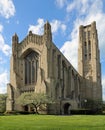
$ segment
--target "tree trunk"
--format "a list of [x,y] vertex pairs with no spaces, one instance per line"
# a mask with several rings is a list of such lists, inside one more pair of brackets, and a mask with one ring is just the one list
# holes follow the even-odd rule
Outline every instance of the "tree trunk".
[[36,114],[39,114],[38,109],[38,107],[37,106],[33,104],[34,108]]
[[36,114],[39,114],[37,107],[36,108]]

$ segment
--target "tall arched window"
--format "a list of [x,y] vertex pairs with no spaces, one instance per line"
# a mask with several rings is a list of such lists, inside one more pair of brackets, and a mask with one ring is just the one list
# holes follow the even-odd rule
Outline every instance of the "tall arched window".
[[25,56],[24,61],[25,59],[25,77],[24,75],[25,79],[25,83],[26,85],[31,84],[32,84],[36,83],[37,79],[37,75],[38,65],[38,54],[36,52],[32,51],[32,52]]
[[85,41],[84,46],[84,51],[86,55],[87,53],[87,43]]
[[88,47],[89,53],[91,53],[91,41],[89,39],[88,45],[89,49]]
[[87,59],[87,42],[85,42],[84,45],[84,57],[86,61]]

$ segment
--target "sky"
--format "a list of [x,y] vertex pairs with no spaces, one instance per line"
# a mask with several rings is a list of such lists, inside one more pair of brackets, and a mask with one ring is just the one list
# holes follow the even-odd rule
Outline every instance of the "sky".
[[43,26],[47,20],[48,21],[49,21],[51,25],[52,29],[53,41],[55,44],[71,63],[75,68],[77,71],[77,66],[78,60],[77,62],[78,52],[78,30],[80,25],[86,25],[90,24],[94,21],[96,21],[96,27],[97,25],[99,43],[100,53],[100,58],[102,71],[102,75],[103,97],[104,101],[105,99],[105,42],[104,44],[105,38],[105,0],[0,0],[0,93],[6,93],[7,89],[7,85],[5,84],[9,83],[10,73],[10,67],[11,45],[11,39],[15,32],[16,33],[17,33],[20,42],[24,39],[30,30],[34,33],[37,34],[43,34]]

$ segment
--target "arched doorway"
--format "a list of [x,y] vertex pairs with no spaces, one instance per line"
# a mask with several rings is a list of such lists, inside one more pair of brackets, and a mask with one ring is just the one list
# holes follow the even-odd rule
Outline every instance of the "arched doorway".
[[64,115],[70,115],[71,105],[72,104],[66,103],[64,105]]
[[28,105],[25,105],[24,107],[24,111],[27,111],[28,113]]

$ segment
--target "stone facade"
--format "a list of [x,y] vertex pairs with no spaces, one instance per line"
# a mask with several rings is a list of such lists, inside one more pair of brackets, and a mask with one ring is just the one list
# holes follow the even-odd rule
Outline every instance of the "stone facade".
[[26,92],[45,93],[49,96],[56,101],[56,103],[48,107],[48,113],[53,114],[69,114],[70,110],[73,109],[77,109],[82,107],[82,101],[87,99],[90,98],[93,100],[102,100],[102,95],[101,76],[101,72],[100,57],[98,43],[98,37],[96,28],[96,24],[94,21],[91,25],[85,26],[80,26],[79,31],[79,38],[78,61],[78,73],[75,69],[54,44],[52,40],[51,26],[47,21],[44,27],[44,34],[42,35],[38,35],[34,34],[30,31],[28,35],[26,36],[24,40],[19,43],[19,39],[16,33],[12,38],[12,53],[10,65],[10,82],[7,86],[7,91],[8,95],[7,102],[7,111],[12,111],[16,110],[21,111],[23,110],[23,107],[15,103],[15,99],[17,99],[22,93]]

